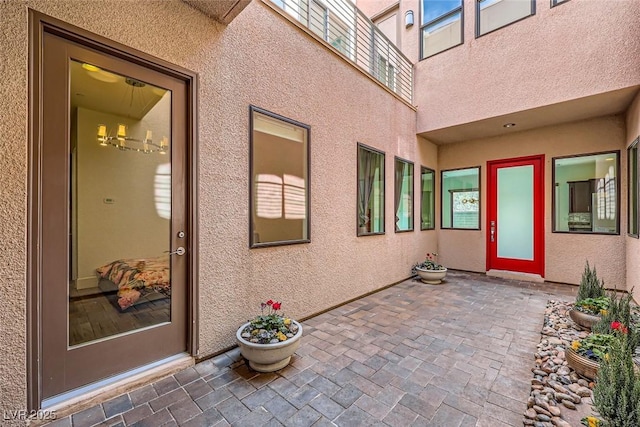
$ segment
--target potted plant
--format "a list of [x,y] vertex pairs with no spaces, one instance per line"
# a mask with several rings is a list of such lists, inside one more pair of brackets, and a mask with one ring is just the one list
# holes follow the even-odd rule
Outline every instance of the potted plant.
[[282,303],[269,300],[261,304],[261,314],[244,324],[237,330],[236,337],[242,356],[248,361],[251,368],[259,372],[271,372],[279,370],[287,366],[292,356],[298,348],[303,331],[302,324],[279,313]]
[[603,314],[606,314],[610,303],[610,297],[605,296],[594,298],[587,298],[576,302],[570,313],[570,316],[574,322],[588,329],[592,328],[594,324],[598,322]]
[[600,320],[602,314],[608,309],[609,301],[604,286],[604,281],[598,279],[595,266],[592,270],[587,262],[580,283],[574,307],[568,314],[575,323],[585,328],[589,329]]
[[570,348],[566,350],[566,359],[569,366],[579,374],[590,379],[595,379],[601,361],[607,358],[614,340],[618,338],[613,334],[591,334],[584,339],[573,341]]
[[418,275],[422,282],[429,284],[441,284],[447,273],[447,268],[441,265],[436,262],[437,253],[427,253],[425,260],[412,266],[412,273]]
[[566,359],[570,367],[580,374],[591,379],[595,379],[601,362],[607,358],[616,340],[622,339],[625,344],[625,349],[629,354],[633,354],[640,343],[640,332],[638,328],[638,319],[631,307],[632,295],[627,294],[618,298],[614,295],[610,300],[609,308],[602,313],[601,320],[592,326],[592,334],[581,340],[572,342],[571,347],[566,350]]

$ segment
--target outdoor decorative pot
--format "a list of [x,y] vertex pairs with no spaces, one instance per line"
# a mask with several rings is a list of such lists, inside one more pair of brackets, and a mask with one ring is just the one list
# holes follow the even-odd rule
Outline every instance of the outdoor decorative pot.
[[288,365],[292,356],[299,346],[303,330],[302,325],[294,320],[290,320],[298,326],[298,331],[292,338],[273,344],[266,344],[252,343],[247,341],[241,337],[242,332],[250,323],[243,324],[237,331],[236,337],[242,356],[249,361],[249,366],[256,371],[261,372],[273,372],[281,369]]
[[432,270],[422,269],[416,266],[415,270],[423,282],[429,284],[441,284],[447,273],[447,269],[441,270]]
[[567,348],[565,352],[566,359],[568,364],[576,373],[592,380],[596,378],[598,369],[600,364],[592,360],[577,353],[571,348]]
[[598,322],[602,318],[598,316],[585,313],[575,309],[571,309],[569,312],[569,315],[574,322],[579,325],[590,330],[594,324]]

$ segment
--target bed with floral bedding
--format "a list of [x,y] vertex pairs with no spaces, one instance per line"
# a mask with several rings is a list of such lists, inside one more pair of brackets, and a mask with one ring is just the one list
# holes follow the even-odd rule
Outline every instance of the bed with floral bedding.
[[118,305],[122,311],[137,304],[171,296],[169,255],[152,258],[126,259],[119,259],[97,268],[96,272],[100,280],[99,286],[105,292],[116,292]]

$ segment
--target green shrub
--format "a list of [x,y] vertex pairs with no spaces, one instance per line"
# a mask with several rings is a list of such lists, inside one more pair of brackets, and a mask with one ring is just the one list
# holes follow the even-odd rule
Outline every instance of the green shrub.
[[587,260],[578,291],[576,301],[581,301],[590,298],[597,298],[606,296],[605,294],[604,281],[598,279],[595,266],[591,269]]
[[602,315],[601,320],[591,327],[594,334],[609,334],[613,333],[615,328],[611,326],[620,323],[623,327],[628,329],[628,336],[625,342],[628,347],[628,352],[633,353],[638,345],[640,345],[640,327],[632,314],[631,303],[632,305],[632,293],[617,296],[613,294],[610,299],[609,307]]
[[612,341],[611,350],[607,356],[600,362],[594,394],[594,403],[597,410],[604,419],[607,427],[640,427],[640,376],[634,369],[634,364],[627,340],[627,335],[621,334],[619,340]]

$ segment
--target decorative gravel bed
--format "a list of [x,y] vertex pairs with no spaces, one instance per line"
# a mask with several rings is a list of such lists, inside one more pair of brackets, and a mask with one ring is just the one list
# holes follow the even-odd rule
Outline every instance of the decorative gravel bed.
[[592,390],[594,383],[582,378],[569,367],[565,358],[565,349],[570,347],[572,341],[587,337],[589,333],[570,319],[568,312],[572,307],[573,303],[552,300],[547,303],[544,318],[544,323],[541,333],[541,341],[538,345],[535,355],[535,366],[532,370],[534,376],[531,381],[531,391],[523,422],[524,426],[547,427],[575,427],[580,425],[580,419],[592,414]]

